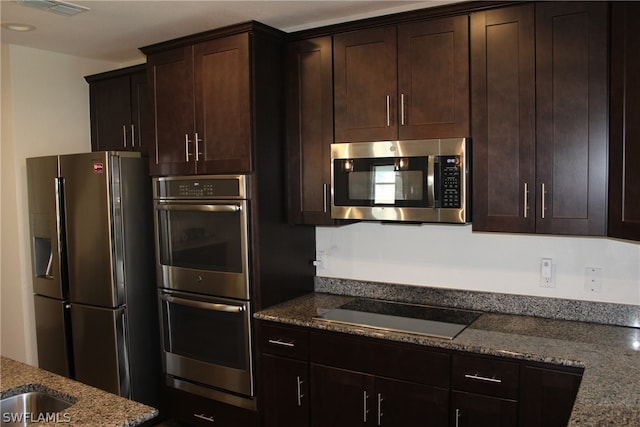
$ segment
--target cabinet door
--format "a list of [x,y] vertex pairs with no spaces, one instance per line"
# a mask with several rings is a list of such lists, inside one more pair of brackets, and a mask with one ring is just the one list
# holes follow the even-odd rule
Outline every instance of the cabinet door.
[[260,381],[262,387],[261,406],[263,427],[272,427],[293,426],[304,427],[309,426],[309,398],[308,365],[307,361],[300,361],[264,354],[262,358]]
[[468,19],[466,15],[405,25],[398,27],[398,103],[399,139],[466,137],[470,136],[469,116],[469,32]]
[[335,142],[343,142],[393,140],[397,138],[397,94],[396,27],[384,27],[345,33],[334,36],[334,66]]
[[374,391],[374,377],[351,371],[311,364],[311,426],[316,427],[349,427],[361,425],[376,425],[376,406]]
[[155,175],[170,175],[191,174],[195,173],[195,166],[191,141],[194,131],[193,74],[193,56],[191,47],[183,47],[148,56],[148,77],[152,91],[151,96],[151,103],[153,112],[152,123],[153,140],[150,149],[150,174]]
[[472,139],[473,161],[473,229],[482,231],[535,232],[535,61],[534,6],[530,4],[472,14],[471,21]]
[[417,427],[447,427],[449,423],[449,391],[444,389],[382,378],[376,378],[376,389],[373,397],[375,425],[388,426]]
[[131,132],[131,137],[133,150],[141,152],[144,155],[148,155],[149,151],[150,131],[150,107],[146,71],[133,73],[130,77],[131,97],[131,121],[132,125]]
[[640,240],[640,169],[636,166],[640,155],[640,84],[638,77],[640,73],[640,34],[636,26],[640,19],[640,2],[612,2],[611,78],[610,143],[609,154],[610,158],[609,175],[609,235],[617,238]]
[[194,45],[194,75],[195,83],[196,129],[197,136],[194,135],[194,153],[196,157],[198,173],[242,173],[251,171],[251,122],[249,33],[242,34],[216,39]]
[[91,139],[92,151],[115,150],[132,150],[131,131],[131,102],[130,79],[129,75],[120,76],[96,81],[90,84],[91,130]]
[[580,374],[528,366],[524,366],[522,370],[522,376],[520,400],[520,426],[525,427],[563,427],[567,426],[581,379]]
[[332,224],[329,202],[330,186],[330,150],[333,139],[333,76],[331,36],[294,42],[287,47],[287,144],[289,171],[289,221],[296,224],[323,225]]
[[457,391],[452,391],[452,424],[458,427],[517,427],[517,401]]
[[606,233],[607,188],[608,46],[608,5],[604,2],[541,2],[536,4],[536,69],[537,127],[536,131],[538,210],[536,230],[540,233],[602,235]]

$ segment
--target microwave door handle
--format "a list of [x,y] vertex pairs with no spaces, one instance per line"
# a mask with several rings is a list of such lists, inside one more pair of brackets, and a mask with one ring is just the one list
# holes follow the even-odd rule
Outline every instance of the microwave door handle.
[[203,309],[212,311],[216,311],[232,313],[240,313],[246,310],[244,306],[238,306],[223,304],[203,302],[201,301],[196,301],[179,298],[164,294],[162,294],[161,299],[168,302],[189,307]]
[[429,155],[427,162],[427,202],[429,207],[435,208],[435,156]]
[[230,213],[238,212],[242,210],[242,206],[239,204],[202,205],[200,204],[174,204],[176,203],[168,204],[165,202],[157,202],[155,208],[155,209],[160,210],[192,211],[195,210],[199,211],[214,212],[232,212]]

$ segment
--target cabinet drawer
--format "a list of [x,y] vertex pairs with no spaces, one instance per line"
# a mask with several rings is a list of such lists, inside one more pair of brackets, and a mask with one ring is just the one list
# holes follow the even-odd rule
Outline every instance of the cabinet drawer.
[[416,345],[396,343],[380,339],[367,338],[346,334],[315,332],[310,332],[310,358],[311,362],[375,375],[418,383],[448,388],[449,384],[450,357],[448,353],[430,350]]
[[256,412],[215,401],[196,395],[179,390],[166,387],[164,391],[167,415],[172,419],[177,421],[186,423],[191,426],[213,426],[226,427],[245,426],[250,427],[257,426],[258,419]]
[[510,362],[487,358],[464,355],[454,355],[452,359],[452,388],[458,390],[467,391],[480,394],[513,399],[517,399],[519,382],[519,363]]
[[305,329],[268,323],[260,322],[258,330],[260,347],[262,353],[287,357],[302,360],[308,360],[308,333]]

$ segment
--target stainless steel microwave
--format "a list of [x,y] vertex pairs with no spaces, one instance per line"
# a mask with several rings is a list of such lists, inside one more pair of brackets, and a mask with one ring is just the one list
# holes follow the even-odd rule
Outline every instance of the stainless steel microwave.
[[418,222],[465,223],[470,221],[470,205],[469,170],[470,140],[465,137],[444,139],[342,143],[332,144],[331,155],[331,217],[337,219]]

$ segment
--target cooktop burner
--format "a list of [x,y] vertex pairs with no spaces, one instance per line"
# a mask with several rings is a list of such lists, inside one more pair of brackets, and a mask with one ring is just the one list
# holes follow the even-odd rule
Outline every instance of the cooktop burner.
[[447,339],[453,339],[469,325],[480,316],[480,312],[466,310],[445,308],[365,299],[356,299],[337,308],[320,315],[316,316],[317,319],[394,331],[412,333]]

